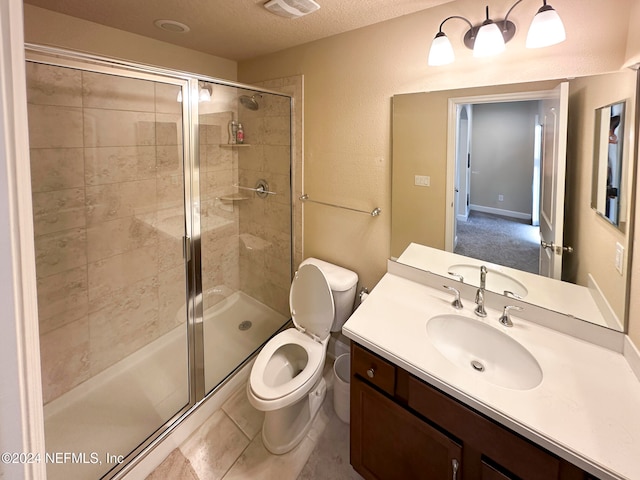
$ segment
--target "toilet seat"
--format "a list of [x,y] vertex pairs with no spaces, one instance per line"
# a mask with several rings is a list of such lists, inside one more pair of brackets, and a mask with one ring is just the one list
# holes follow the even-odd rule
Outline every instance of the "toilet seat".
[[[258,355],[251,371],[249,383],[252,393],[261,400],[268,401],[274,401],[290,395],[290,401],[294,401],[306,394],[304,385],[311,389],[316,381],[309,381],[319,372],[321,373],[326,351],[324,342],[320,343],[294,328],[289,328],[271,339]],[[305,367],[300,373],[290,380],[277,386],[270,386],[265,383],[264,376],[267,365],[276,351],[282,347],[292,343],[303,348],[307,354],[307,361]]]

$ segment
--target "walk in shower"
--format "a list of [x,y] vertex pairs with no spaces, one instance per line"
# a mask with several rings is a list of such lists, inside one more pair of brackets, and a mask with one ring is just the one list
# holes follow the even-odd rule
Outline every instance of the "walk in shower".
[[[47,464],[48,478],[110,478],[171,425],[236,372],[289,319],[288,294],[292,270],[291,127],[292,98],[288,95],[206,78],[30,47],[26,65],[41,359],[47,452],[68,452],[76,456]],[[238,123],[245,136],[237,136]]]

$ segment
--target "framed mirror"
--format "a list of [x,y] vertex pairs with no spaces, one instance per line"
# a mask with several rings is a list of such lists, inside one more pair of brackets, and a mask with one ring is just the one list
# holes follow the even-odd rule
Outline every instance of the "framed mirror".
[[[507,274],[530,290],[525,301],[582,320],[620,331],[626,328],[630,250],[633,242],[631,201],[635,182],[636,90],[638,72],[628,69],[618,72],[567,79],[394,95],[392,105],[392,153],[391,258],[399,258],[412,242],[443,253],[432,257],[426,265],[412,265],[449,278],[450,265],[473,265],[477,259],[492,269]],[[594,152],[595,111],[603,106],[621,104],[624,117],[617,129],[624,145],[621,150],[620,189],[622,196],[618,204],[618,228],[614,228],[591,208]],[[541,221],[551,219],[561,234],[547,241],[539,231],[522,237],[501,229],[501,224],[488,223],[487,240],[472,253],[461,253],[458,248],[467,226],[480,226],[479,217],[503,217],[510,214],[513,225],[530,232],[535,216]],[[517,117],[496,116],[500,110],[508,110],[510,115],[528,115],[525,125],[529,143],[527,158],[530,168],[515,170],[520,154],[511,155],[507,142],[523,147],[524,139],[511,130],[497,131],[499,123],[514,129]],[[561,300],[570,296],[558,293],[578,288],[597,299],[595,316],[588,311],[563,307]],[[550,92],[568,81],[568,98],[565,115],[557,106],[548,104]],[[524,246],[536,256],[532,270],[509,264],[510,259],[521,260],[524,256],[518,249]],[[567,165],[565,171],[558,174],[543,160],[548,153],[561,151],[557,158]],[[555,261],[554,276],[545,275],[541,268],[543,255]],[[566,131],[549,135],[557,120],[566,122]],[[463,275],[465,283],[472,283],[476,275]],[[566,145],[560,148],[554,141],[560,138],[566,139]],[[476,195],[486,184],[490,195]],[[526,194],[528,201],[508,203]],[[541,282],[549,285],[545,293],[537,287]],[[479,96],[489,99],[479,108]],[[472,242],[481,242],[478,236],[467,237]],[[548,302],[552,296],[558,297],[559,303]],[[514,255],[507,255],[507,247],[513,247]],[[477,157],[487,150],[486,161]],[[494,291],[500,294],[509,289],[501,287]],[[484,124],[484,130],[474,130]]]
[[591,206],[596,212],[610,223],[624,231],[626,223],[621,220],[620,212],[624,205],[624,196],[627,192],[622,180],[627,169],[624,160],[625,100],[598,108],[595,112],[594,149]]

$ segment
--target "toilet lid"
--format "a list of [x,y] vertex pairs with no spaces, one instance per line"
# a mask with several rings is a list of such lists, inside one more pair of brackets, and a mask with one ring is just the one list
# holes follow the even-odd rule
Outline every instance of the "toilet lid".
[[334,304],[332,292],[324,275],[318,267],[312,264],[305,264],[300,267],[296,273],[291,287],[289,300],[292,319],[296,327],[303,329],[307,332],[316,336],[323,342],[329,336],[334,316]]

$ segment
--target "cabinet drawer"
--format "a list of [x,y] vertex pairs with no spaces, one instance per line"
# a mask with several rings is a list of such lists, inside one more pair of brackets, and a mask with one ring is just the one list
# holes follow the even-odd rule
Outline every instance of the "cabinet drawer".
[[368,351],[352,342],[351,361],[351,375],[357,375],[371,384],[377,387],[390,395],[394,395],[396,376],[396,367],[389,362]]

